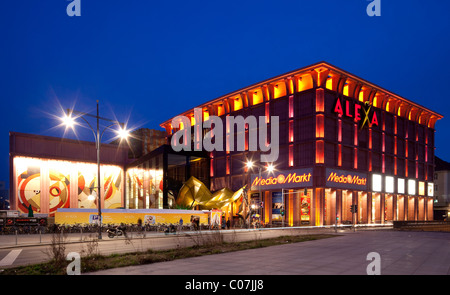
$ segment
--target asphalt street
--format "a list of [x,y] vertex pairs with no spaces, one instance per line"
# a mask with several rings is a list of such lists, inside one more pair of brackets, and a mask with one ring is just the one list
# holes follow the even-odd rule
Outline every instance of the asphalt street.
[[[336,237],[299,243],[204,256],[138,266],[119,268],[90,273],[85,275],[187,275],[296,275],[300,274],[319,275],[364,275],[368,274],[397,275],[450,275],[450,233],[434,232],[397,231],[389,229],[378,229],[376,230],[338,230]],[[198,233],[184,233],[173,235],[158,234],[136,235],[131,239],[119,238],[110,239],[105,236],[97,245],[98,252],[105,255],[109,254],[173,248],[190,246],[196,243]],[[49,260],[50,239],[52,235],[44,235],[40,237],[31,235],[19,237],[17,243],[14,236],[0,236],[0,269],[21,265],[32,264]],[[220,231],[226,241],[238,241],[259,239],[292,234],[336,233],[333,228],[311,229],[290,229]],[[89,243],[96,240],[96,235],[82,237],[78,234],[67,235],[66,252],[86,253]],[[218,234],[216,232],[201,232],[203,236]]]
[[[118,237],[110,239],[105,233],[100,241],[97,238],[97,234],[67,234],[65,238],[65,253],[76,252],[82,254],[88,252],[89,245],[96,243],[95,248],[100,254],[105,255],[116,253],[121,253],[145,251],[149,249],[158,250],[167,249],[177,247],[186,247],[194,245],[199,242],[199,238],[217,235],[218,231],[204,231],[200,232],[186,232],[167,235],[163,233],[128,233],[127,237]],[[51,256],[49,254],[52,236],[51,234],[39,235],[19,235],[17,238],[13,235],[4,235],[0,236],[0,268],[4,268],[43,262],[50,260]],[[290,228],[284,229],[244,230],[228,230],[220,231],[225,241],[241,241],[275,237],[281,235],[293,234],[334,233],[334,229],[324,228],[315,229],[313,228],[304,228],[300,229]]]

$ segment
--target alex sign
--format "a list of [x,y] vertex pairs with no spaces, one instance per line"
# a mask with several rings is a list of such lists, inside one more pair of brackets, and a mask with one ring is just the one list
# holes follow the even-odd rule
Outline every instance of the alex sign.
[[348,100],[346,100],[342,103],[340,98],[338,98],[333,111],[341,116],[345,116],[351,118],[355,118],[353,119],[357,122],[363,121],[360,126],[361,130],[366,124],[370,127],[374,126],[378,126],[378,121],[376,112],[374,111],[371,112],[372,106],[371,104],[367,102],[362,105],[358,103],[353,103]]
[[262,173],[261,176],[258,174],[252,174],[251,179],[251,190],[256,190],[260,189],[265,190],[277,189],[288,188],[300,188],[310,186],[312,186],[312,169],[301,169],[282,171],[276,171],[271,173],[267,172]]
[[350,171],[331,169],[327,168],[326,171],[326,186],[329,187],[346,189],[365,190],[367,189],[367,174],[354,172]]

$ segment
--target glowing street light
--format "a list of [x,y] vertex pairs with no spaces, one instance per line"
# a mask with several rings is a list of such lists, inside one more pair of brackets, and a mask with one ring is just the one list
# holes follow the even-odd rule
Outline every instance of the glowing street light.
[[[95,139],[97,154],[97,187],[93,187],[97,189],[97,194],[98,200],[98,218],[99,226],[98,239],[102,239],[101,230],[102,225],[101,218],[101,193],[100,160],[100,154],[101,140],[103,135],[105,131],[118,124],[119,129],[117,132],[118,136],[122,139],[127,139],[129,135],[129,131],[125,129],[125,124],[114,120],[103,118],[99,116],[99,105],[97,99],[97,111],[96,115],[94,115],[77,111],[71,109],[67,109],[67,113],[62,119],[63,123],[68,127],[73,128],[76,122],[72,115],[76,115],[76,118],[81,118],[89,126],[93,133]],[[106,121],[110,123],[110,125],[104,128],[104,130],[100,133],[99,121],[101,120]],[[90,117],[95,118],[97,123],[96,130],[90,124],[85,117]],[[96,199],[93,191],[88,199],[92,201]]]
[[120,128],[117,132],[119,136],[122,140],[126,140],[129,136],[129,131],[123,128]]
[[272,173],[274,171],[274,167],[273,164],[268,164],[267,168],[266,168],[269,173]]
[[68,127],[73,128],[75,123],[75,121],[70,114],[66,114],[62,119],[63,123]]

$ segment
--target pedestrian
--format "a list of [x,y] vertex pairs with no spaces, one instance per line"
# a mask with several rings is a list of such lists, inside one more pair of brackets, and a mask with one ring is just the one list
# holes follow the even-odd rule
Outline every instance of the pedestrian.
[[230,219],[229,217],[226,223],[227,229],[230,229],[231,224],[230,223]]
[[181,231],[183,225],[183,221],[182,217],[180,217],[179,224],[179,231]]

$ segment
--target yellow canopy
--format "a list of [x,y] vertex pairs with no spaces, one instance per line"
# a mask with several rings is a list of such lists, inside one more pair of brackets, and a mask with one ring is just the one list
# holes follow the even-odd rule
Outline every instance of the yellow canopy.
[[192,207],[198,205],[204,209],[219,209],[229,204],[238,200],[242,194],[245,186],[237,191],[234,192],[227,188],[222,189],[213,193],[212,194],[209,190],[201,181],[194,177],[190,177],[188,181],[186,181],[180,190],[176,203],[180,206]]
[[209,190],[201,181],[194,177],[190,177],[190,179],[184,183],[180,190],[179,195],[176,202],[178,206],[179,205],[191,207],[198,205],[201,205],[211,199],[212,196]]

